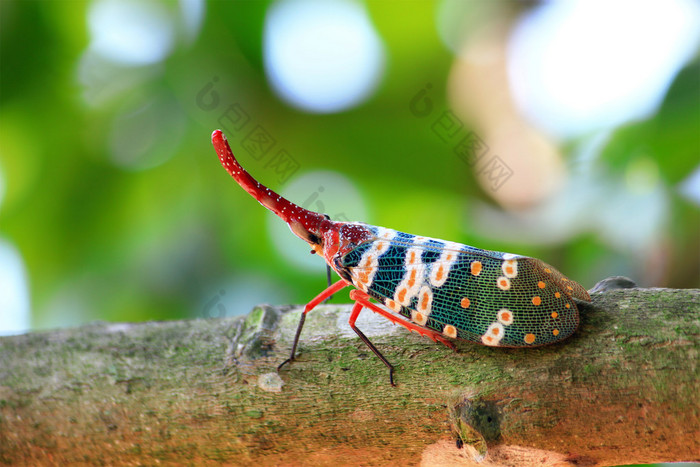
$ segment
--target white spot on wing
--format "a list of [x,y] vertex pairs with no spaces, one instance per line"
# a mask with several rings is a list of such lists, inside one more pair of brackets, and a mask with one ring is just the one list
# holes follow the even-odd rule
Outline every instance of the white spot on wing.
[[432,293],[432,289],[427,285],[423,285],[418,295],[418,303],[417,310],[424,314],[428,316],[431,312],[432,302],[433,297]]
[[429,278],[430,284],[436,287],[441,287],[446,281],[452,267],[458,258],[461,250],[461,245],[453,242],[444,243],[440,257],[431,265],[431,270]]
[[498,346],[504,336],[505,332],[504,325],[498,322],[493,322],[481,338],[482,342],[486,345],[493,346]]
[[504,274],[507,278],[513,278],[517,276],[517,272],[518,264],[517,260],[513,259],[510,259],[503,262],[501,266]]

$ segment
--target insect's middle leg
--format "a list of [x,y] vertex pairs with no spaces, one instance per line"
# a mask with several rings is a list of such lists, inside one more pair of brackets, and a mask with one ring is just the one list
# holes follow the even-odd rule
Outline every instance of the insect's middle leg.
[[414,331],[421,335],[431,338],[433,341],[440,342],[452,350],[456,349],[455,345],[450,341],[443,337],[439,332],[425,328],[405,320],[384,309],[369,301],[369,295],[359,290],[355,289],[350,291],[350,298],[356,302],[361,304],[366,307],[390,320],[394,323],[406,327],[410,331]]

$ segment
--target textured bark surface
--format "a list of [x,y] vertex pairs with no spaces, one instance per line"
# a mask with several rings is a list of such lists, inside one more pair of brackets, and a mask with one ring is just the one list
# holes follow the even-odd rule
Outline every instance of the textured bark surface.
[[[301,308],[259,307],[243,318],[131,324],[95,324],[79,328],[0,338],[0,463],[41,465],[73,463],[139,464],[214,463],[273,465],[389,464],[470,465],[472,457],[489,451],[483,465],[604,465],[618,463],[700,460],[700,425],[698,361],[700,290],[622,289],[593,294],[593,304],[581,308],[582,325],[574,337],[561,344],[535,349],[493,349],[460,341],[458,353],[408,332],[365,310],[357,324],[395,366],[397,387],[388,385],[388,372],[347,326],[349,306],[321,306],[308,315],[297,360],[276,374],[276,367],[288,354]],[[454,444],[458,436],[467,443],[459,451]]]

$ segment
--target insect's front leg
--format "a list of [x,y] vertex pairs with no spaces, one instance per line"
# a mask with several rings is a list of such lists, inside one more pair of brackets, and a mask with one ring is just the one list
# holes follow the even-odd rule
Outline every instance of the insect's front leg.
[[289,358],[282,362],[277,368],[278,371],[286,364],[294,360],[295,358],[296,350],[305,320],[306,314],[329,297],[350,284],[344,280],[341,279],[327,288],[308,303],[307,304],[302,312],[293,343],[292,349]]

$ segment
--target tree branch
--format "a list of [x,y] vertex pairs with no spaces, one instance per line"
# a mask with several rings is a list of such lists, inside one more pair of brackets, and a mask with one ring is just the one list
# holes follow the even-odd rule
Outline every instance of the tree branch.
[[[593,304],[581,307],[582,325],[574,336],[561,344],[535,349],[497,349],[460,341],[458,353],[410,333],[365,310],[356,323],[396,368],[396,388],[389,386],[387,368],[367,349],[347,325],[350,306],[321,306],[308,314],[297,359],[277,374],[275,368],[288,356],[301,308],[260,306],[243,318],[131,324],[94,324],[78,328],[0,338],[0,462],[15,464],[206,462],[271,465],[330,464],[390,464],[467,465],[488,452],[484,465],[568,463],[580,465],[665,461],[700,460],[698,353],[700,290],[618,289],[593,294]],[[457,438],[466,444],[461,450],[454,445]]]

